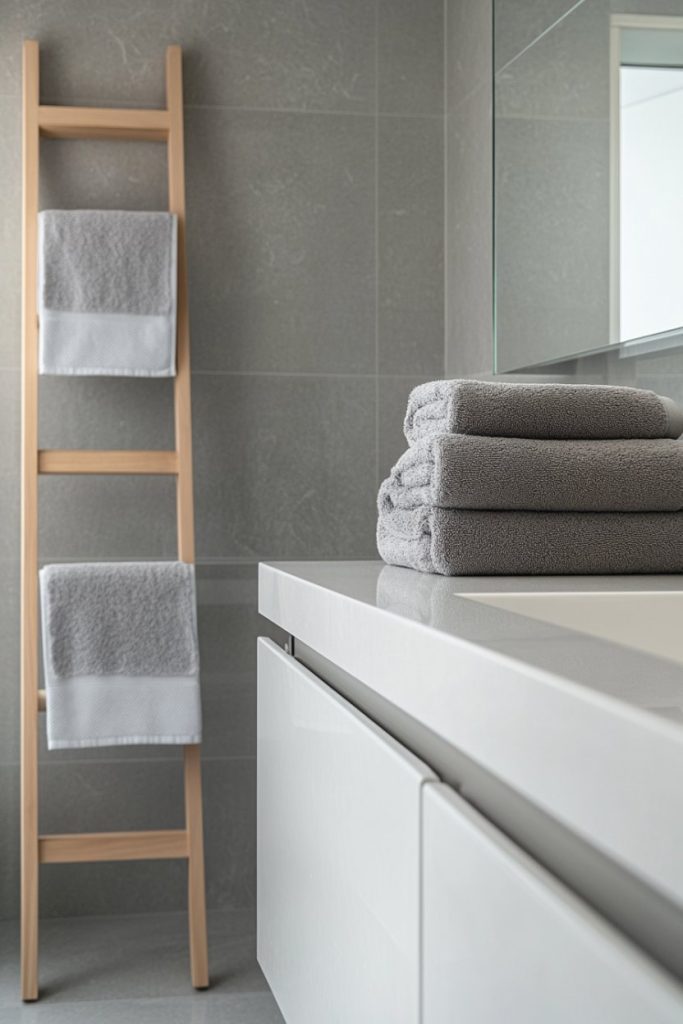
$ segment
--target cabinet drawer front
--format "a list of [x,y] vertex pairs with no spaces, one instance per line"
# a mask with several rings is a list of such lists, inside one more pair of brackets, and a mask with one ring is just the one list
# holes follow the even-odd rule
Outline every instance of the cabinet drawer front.
[[434,778],[432,772],[317,678],[269,640],[258,641],[258,827],[257,850],[258,902],[258,959],[289,1024],[417,1024],[419,1017],[419,921],[420,795],[423,782]]
[[450,788],[437,783],[423,789],[423,1024],[500,1024],[501,1020],[516,1024],[678,1024],[683,1020],[683,996],[679,987],[607,923],[517,847]]

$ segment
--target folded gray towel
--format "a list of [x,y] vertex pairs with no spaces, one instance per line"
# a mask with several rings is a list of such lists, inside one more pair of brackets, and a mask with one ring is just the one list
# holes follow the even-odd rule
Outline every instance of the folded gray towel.
[[40,572],[44,672],[47,696],[47,749],[77,748],[137,744],[189,744],[201,742],[201,707],[199,687],[194,567],[181,563],[94,563],[79,565],[51,565]]
[[445,575],[538,575],[675,573],[683,571],[683,512],[642,512],[638,513],[501,511],[444,509],[428,505],[409,510],[393,508],[386,480],[380,490],[377,544],[380,555],[387,563]]
[[427,436],[446,433],[478,434],[487,436],[556,439],[676,438],[683,434],[683,411],[671,399],[658,396],[653,392],[631,388],[598,385],[534,384],[464,380],[437,380],[420,385],[411,392],[404,424],[405,435],[410,445]]
[[170,676],[195,674],[198,668],[194,568],[186,563],[137,563],[97,563],[50,565],[41,570],[41,582],[44,592],[45,629],[48,635],[51,666],[56,678],[86,675]]
[[174,213],[82,210],[46,210],[39,214],[39,269],[40,373],[64,375],[169,376],[175,374],[177,219]]
[[565,441],[490,437],[460,434],[442,434],[418,442],[401,456],[390,475],[388,489],[394,507],[409,509],[425,505],[464,509],[633,512],[640,511],[683,511],[683,442],[669,439]]

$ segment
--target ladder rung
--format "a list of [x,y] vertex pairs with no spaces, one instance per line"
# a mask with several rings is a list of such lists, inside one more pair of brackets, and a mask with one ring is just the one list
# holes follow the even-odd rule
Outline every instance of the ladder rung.
[[38,451],[38,471],[43,474],[146,474],[175,475],[178,471],[178,457],[175,451],[134,450],[110,451],[84,450],[62,450],[55,449]]
[[41,863],[58,863],[188,858],[188,839],[186,830],[158,830],[123,832],[43,835],[39,837],[39,858]]
[[39,105],[39,129],[43,136],[54,138],[114,138],[164,141],[168,138],[169,126],[169,115],[166,109],[125,109]]

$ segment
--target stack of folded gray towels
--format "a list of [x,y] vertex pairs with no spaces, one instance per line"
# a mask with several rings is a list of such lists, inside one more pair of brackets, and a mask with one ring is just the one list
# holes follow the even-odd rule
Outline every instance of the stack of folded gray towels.
[[641,389],[597,385],[526,384],[455,380],[429,382],[412,390],[403,429],[409,445],[379,490],[378,550],[385,562],[446,575],[667,573],[683,571],[683,438],[683,411],[672,400]]

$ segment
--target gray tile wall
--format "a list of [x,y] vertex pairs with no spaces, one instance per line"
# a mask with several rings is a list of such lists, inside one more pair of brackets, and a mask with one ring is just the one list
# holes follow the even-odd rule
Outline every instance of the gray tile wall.
[[446,376],[481,376],[493,371],[492,310],[493,253],[492,178],[493,157],[491,124],[492,110],[491,66],[492,10],[489,0],[446,0],[446,242],[446,315],[445,364]]
[[[446,342],[445,363],[447,376],[493,377],[493,186],[491,172],[493,156],[493,0],[446,0]],[[503,0],[496,4],[495,66],[499,73],[524,53],[526,69],[533,66],[534,48],[563,43],[550,38],[557,27],[567,41],[567,24],[585,3],[588,20],[597,10],[593,0]],[[682,350],[634,358],[620,358],[616,353],[573,360],[558,366],[549,375],[534,375],[533,380],[560,379],[588,382],[622,383],[646,387],[683,402],[683,354]],[[611,11],[681,15],[681,0],[610,0]],[[530,103],[543,103],[544,91],[540,86],[530,91]],[[596,82],[584,97],[584,115],[589,113],[586,103],[601,90]],[[519,258],[523,259],[523,238],[521,234]],[[514,144],[522,145],[518,133]],[[585,20],[576,20],[579,30]]]
[[[20,58],[22,37],[41,40],[43,101],[136,106],[163,104],[163,48],[176,41],[185,48],[188,233],[191,308],[199,617],[205,720],[204,765],[209,905],[218,908],[254,904],[255,637],[269,628],[256,613],[256,565],[259,559],[373,557],[376,488],[400,449],[403,405],[414,383],[443,373],[443,3],[437,0],[208,0],[200,5],[190,0],[58,0],[50,4],[0,0],[0,304],[0,503],[0,666],[0,916],[15,916],[18,904],[18,605],[20,310]],[[42,743],[41,828],[48,831],[174,826],[181,820],[180,756],[169,747],[49,754]],[[167,480],[96,478],[78,481],[54,478],[41,482],[41,555],[44,560],[175,556],[174,507]],[[163,447],[172,442],[170,387],[162,382],[52,379],[41,382],[42,446]],[[151,144],[45,142],[42,148],[42,205],[156,208],[166,204],[164,148]],[[172,863],[54,866],[42,870],[41,910],[46,915],[164,910],[184,906],[183,869]]]

